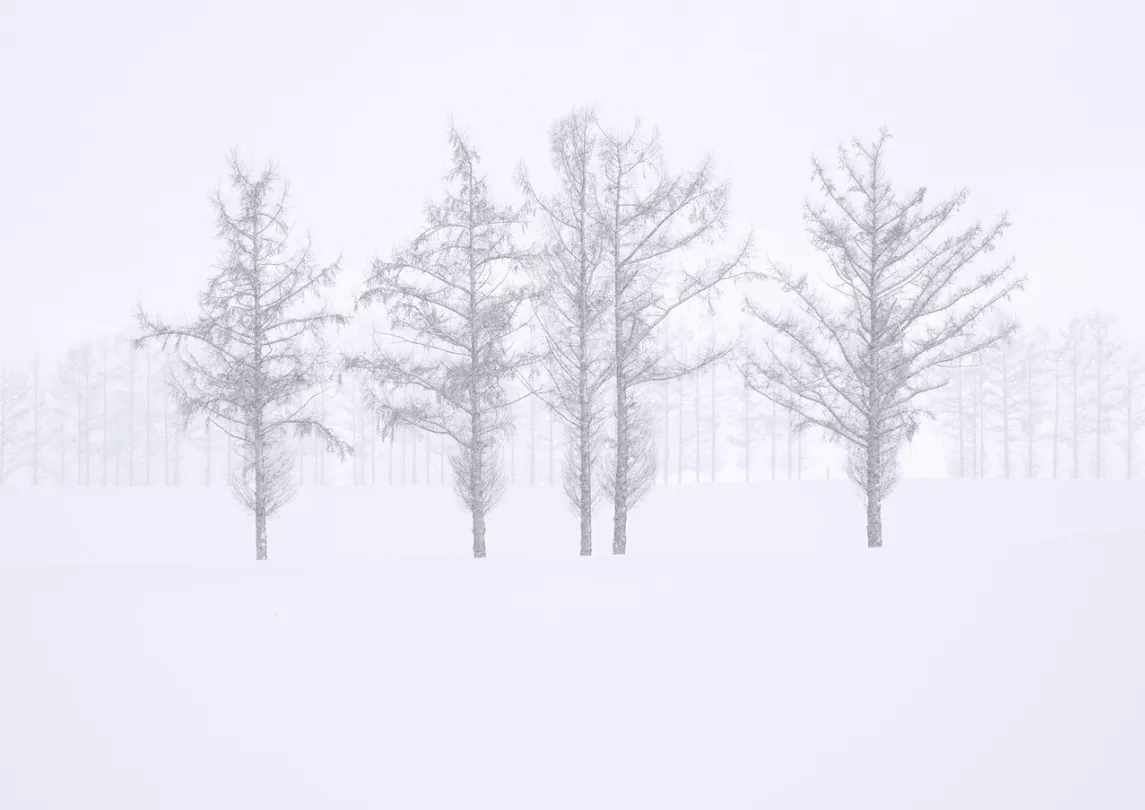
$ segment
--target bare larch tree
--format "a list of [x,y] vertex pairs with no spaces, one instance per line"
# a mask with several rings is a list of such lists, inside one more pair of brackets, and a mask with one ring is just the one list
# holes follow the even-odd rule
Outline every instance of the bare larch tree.
[[550,131],[550,154],[559,189],[549,197],[538,192],[522,165],[517,179],[530,205],[540,212],[543,231],[542,246],[530,266],[534,281],[534,306],[544,341],[544,363],[548,385],[536,392],[565,426],[564,492],[580,521],[580,555],[592,554],[592,514],[603,490],[594,479],[607,412],[606,387],[611,379],[612,357],[608,319],[612,309],[602,228],[604,216],[597,183],[598,124],[592,109],[579,109],[557,121]]
[[505,490],[500,449],[511,428],[508,386],[529,357],[515,349],[513,338],[522,325],[519,315],[529,291],[515,279],[526,254],[515,245],[513,232],[524,223],[522,211],[493,204],[484,177],[478,175],[479,155],[452,126],[448,137],[454,154],[444,201],[427,205],[427,228],[406,247],[395,252],[389,261],[375,260],[358,304],[383,303],[393,329],[387,336],[409,351],[376,345],[372,351],[346,357],[346,369],[365,374],[367,396],[387,439],[404,427],[449,436],[454,442],[450,459],[457,494],[472,516],[473,556],[486,557],[486,518]]
[[966,203],[965,189],[932,208],[925,207],[925,187],[899,199],[887,179],[883,152],[889,136],[885,129],[869,146],[853,140],[853,151],[840,146],[837,158],[846,183],[841,189],[818,160],[813,160],[814,177],[837,214],[832,217],[826,205],[804,205],[811,244],[827,258],[833,277],[818,288],[807,277],[778,266],[771,268],[775,279],[796,311],[775,313],[749,301],[745,308],[797,349],[791,361],[771,337],[749,357],[752,383],[758,390],[844,443],[850,451],[849,474],[861,489],[866,508],[868,547],[881,547],[883,540],[881,506],[897,477],[898,454],[904,440],[910,439],[926,412],[919,397],[948,383],[948,366],[1007,337],[1013,326],[982,327],[983,316],[1021,287],[1024,280],[1011,274],[1012,261],[969,278],[966,271],[974,260],[993,249],[1009,224],[1005,217],[986,229],[979,224],[944,238],[933,239]]
[[626,553],[628,513],[654,483],[655,460],[650,407],[643,392],[648,383],[675,379],[691,374],[727,355],[729,349],[712,345],[687,357],[675,357],[657,335],[666,321],[691,303],[709,299],[723,283],[745,275],[751,247],[750,235],[730,257],[701,259],[694,270],[681,269],[690,253],[719,239],[727,230],[729,184],[716,181],[714,162],[708,156],[694,172],[673,172],[665,164],[658,132],[645,137],[638,122],[630,133],[602,132],[600,143],[606,265],[611,283],[614,402],[611,433],[606,438],[604,489],[614,504],[613,554]]
[[189,324],[172,325],[139,309],[136,315],[142,332],[135,345],[157,341],[176,350],[178,360],[169,381],[185,425],[200,416],[231,439],[243,464],[231,480],[238,499],[254,514],[256,560],[267,560],[267,522],[292,496],[296,486],[291,476],[295,447],[289,437],[321,436],[330,451],[344,456],[350,447],[314,415],[313,402],[332,382],[334,369],[328,361],[327,339],[330,329],[346,322],[345,316],[332,312],[322,293],[335,283],[339,262],[319,266],[313,259],[309,239],[295,247],[292,224],[287,220],[289,187],[279,179],[274,163],[257,175],[234,152],[229,156],[230,181],[237,198],[237,210],[233,212],[218,190],[212,198],[223,248],[216,271],[199,297],[199,316]]

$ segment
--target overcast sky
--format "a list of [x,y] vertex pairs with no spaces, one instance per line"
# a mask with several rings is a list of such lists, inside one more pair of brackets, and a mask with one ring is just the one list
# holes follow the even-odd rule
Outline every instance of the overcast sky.
[[415,233],[426,196],[438,193],[449,159],[446,134],[450,114],[481,148],[494,190],[510,195],[512,167],[524,159],[540,180],[548,179],[547,130],[554,119],[581,104],[595,103],[606,125],[628,126],[637,117],[661,130],[671,164],[690,167],[711,150],[732,186],[737,228],[753,227],[767,257],[816,269],[801,223],[800,204],[811,193],[811,153],[829,158],[839,142],[891,128],[890,172],[900,189],[926,183],[935,200],[967,185],[972,191],[964,222],[1009,212],[1014,226],[995,257],[1014,255],[1031,280],[1018,309],[1027,320],[1057,326],[1076,309],[1107,308],[1139,339],[1145,332],[1135,320],[1145,291],[1145,257],[1140,248],[1145,117],[1140,99],[1142,3],[1090,3],[1024,2],[878,2],[756,3],[590,2],[356,3],[320,2],[66,3],[0,1],[0,258],[4,280],[0,302],[0,339],[8,359],[58,354],[75,342],[128,327],[135,299],[171,315],[190,307],[217,251],[207,194],[224,174],[224,154],[234,145],[256,161],[275,157],[292,185],[295,218],[311,232],[319,260],[343,253],[347,284],[358,284],[372,255]]

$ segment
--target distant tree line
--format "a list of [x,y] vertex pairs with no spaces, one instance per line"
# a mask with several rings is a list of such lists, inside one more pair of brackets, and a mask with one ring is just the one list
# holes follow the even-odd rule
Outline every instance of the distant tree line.
[[[231,437],[197,419],[185,425],[167,383],[176,366],[172,355],[153,346],[132,347],[133,336],[125,334],[76,345],[58,362],[41,357],[0,365],[0,485],[95,486],[227,486],[240,462]],[[673,381],[660,383],[653,403],[656,482],[661,485],[819,478],[829,475],[822,453],[825,446],[817,433],[800,427],[792,414],[753,391],[733,364],[722,362]],[[300,486],[444,486],[450,483],[447,439],[404,427],[383,438],[358,378],[348,377],[316,400],[315,406],[353,449],[343,460],[312,437],[294,440],[294,473]],[[513,429],[506,442],[502,458],[509,486],[562,486],[564,439],[560,419],[521,383],[512,389],[523,398],[512,406]]]
[[1062,329],[1019,329],[1007,338],[950,366],[950,382],[934,399],[933,409],[945,442],[948,474],[955,477],[1100,478],[1139,476],[1141,467],[1137,444],[1145,421],[1145,364],[1140,353],[1117,334],[1113,318],[1099,311],[1075,317]]

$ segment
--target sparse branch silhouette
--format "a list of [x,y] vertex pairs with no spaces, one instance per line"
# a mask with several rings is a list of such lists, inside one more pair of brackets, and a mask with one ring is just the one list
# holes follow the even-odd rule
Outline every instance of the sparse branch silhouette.
[[973,356],[1011,335],[1013,325],[988,325],[983,318],[1022,287],[1025,278],[1013,274],[1011,261],[972,276],[968,273],[974,261],[993,250],[1009,224],[1004,216],[987,229],[978,224],[947,237],[940,233],[964,205],[968,195],[964,190],[928,209],[923,188],[904,198],[896,196],[886,176],[885,147],[890,134],[884,130],[872,144],[853,141],[851,150],[840,147],[837,162],[845,184],[841,187],[819,160],[813,160],[814,176],[829,204],[804,206],[810,243],[825,257],[832,278],[814,286],[807,276],[776,265],[772,269],[774,280],[794,311],[781,311],[749,300],[745,310],[796,349],[791,359],[777,348],[774,338],[750,350],[746,363],[753,388],[844,442],[850,453],[849,474],[861,489],[867,508],[868,546],[882,546],[882,503],[897,479],[899,449],[914,434],[926,412],[919,397],[948,383],[947,368],[961,358]]
[[499,450],[511,427],[507,385],[532,358],[514,348],[513,337],[522,326],[521,314],[530,292],[518,279],[518,269],[528,256],[516,245],[514,231],[521,230],[525,215],[517,208],[496,205],[490,197],[484,177],[478,174],[480,157],[455,128],[451,127],[452,165],[443,202],[427,204],[425,230],[386,261],[376,259],[359,300],[362,307],[378,301],[385,307],[395,335],[414,349],[399,352],[393,344],[346,357],[345,369],[365,375],[370,403],[388,438],[403,426],[445,436],[454,442],[451,460],[455,490],[471,514],[474,557],[486,557],[486,518],[503,494],[505,483]]
[[333,369],[327,354],[327,331],[347,323],[345,316],[332,310],[321,296],[335,282],[339,264],[316,265],[308,241],[295,247],[287,218],[288,191],[273,164],[257,175],[242,163],[236,151],[229,156],[230,182],[238,201],[234,213],[219,191],[213,197],[219,237],[224,246],[218,266],[199,298],[199,318],[186,324],[173,324],[138,309],[139,334],[137,347],[155,341],[178,352],[179,366],[169,382],[185,425],[200,416],[234,442],[243,464],[231,483],[240,501],[254,514],[256,560],[267,559],[267,520],[291,499],[297,485],[291,476],[295,450],[286,437],[321,436],[329,450],[344,456],[350,447],[316,415],[314,406],[320,392],[331,386]]
[[[690,357],[675,357],[656,342],[663,325],[694,302],[702,302],[719,293],[726,283],[748,275],[753,241],[748,237],[727,255],[704,256],[702,249],[715,243],[727,230],[729,184],[716,181],[713,160],[706,158],[694,172],[673,172],[665,164],[658,132],[645,136],[638,122],[630,132],[600,131],[603,236],[612,297],[613,395],[612,429],[606,436],[604,487],[613,504],[613,554],[626,553],[628,514],[654,484],[655,466],[651,408],[644,391],[647,384],[688,375],[728,355],[732,347],[712,345]],[[681,265],[698,252],[696,269],[672,268]]]

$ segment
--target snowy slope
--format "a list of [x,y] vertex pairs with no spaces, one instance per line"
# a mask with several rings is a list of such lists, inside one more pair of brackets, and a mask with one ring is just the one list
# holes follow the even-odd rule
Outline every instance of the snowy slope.
[[[388,498],[389,520],[364,507],[365,491],[311,490],[272,528],[270,563],[250,563],[245,525],[232,537],[227,501],[201,491],[5,493],[3,507],[18,522],[56,502],[42,522],[4,533],[4,556],[25,545],[54,549],[0,567],[0,807],[7,808],[764,808],[1134,808],[1145,806],[1145,697],[1143,535],[1130,511],[1144,493],[1138,485],[909,482],[897,493],[884,550],[865,551],[850,490],[825,484],[673,489],[649,499],[629,558],[576,559],[563,514],[546,519],[542,494],[517,493],[490,529],[490,560],[465,559],[466,541],[436,536],[457,519],[430,490],[437,509],[417,526]],[[106,564],[41,564],[51,556]],[[999,523],[999,505],[1020,511]]]

